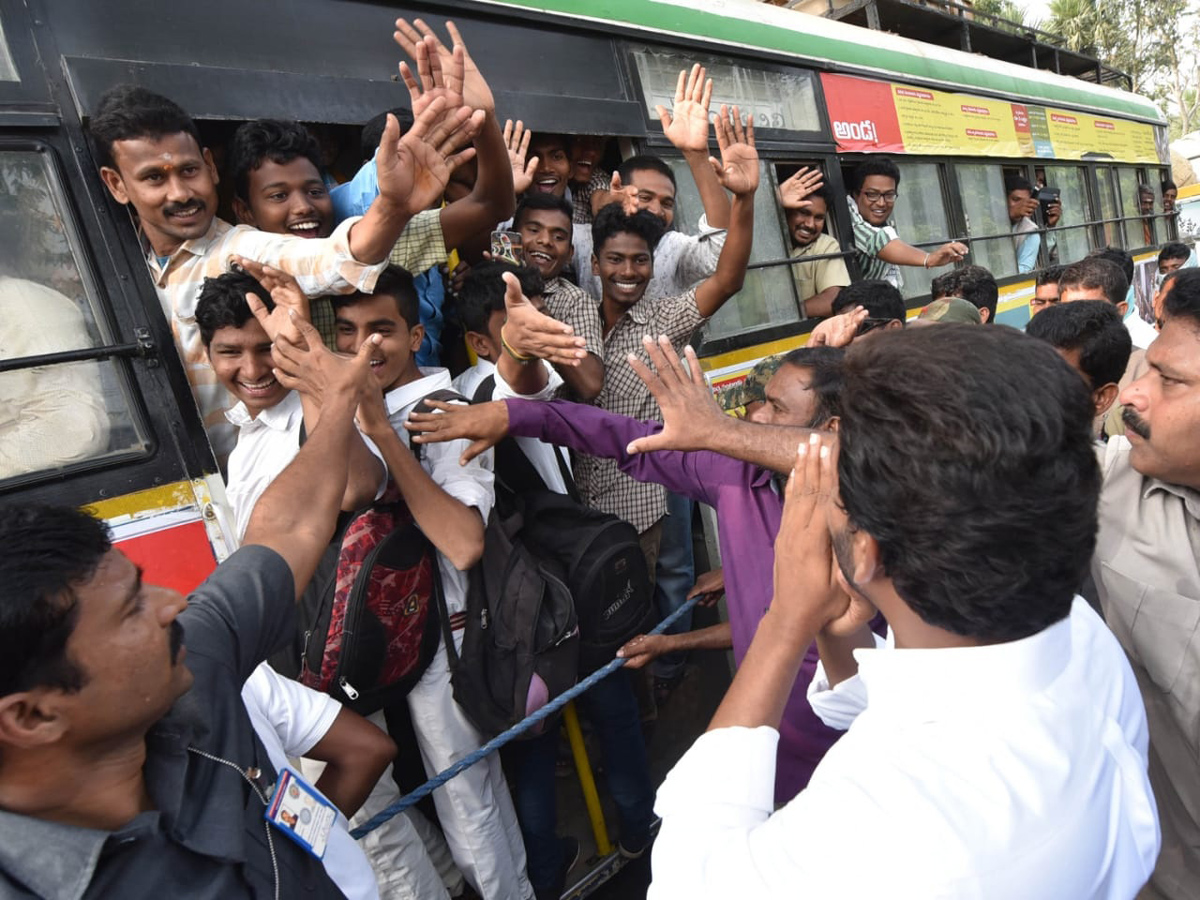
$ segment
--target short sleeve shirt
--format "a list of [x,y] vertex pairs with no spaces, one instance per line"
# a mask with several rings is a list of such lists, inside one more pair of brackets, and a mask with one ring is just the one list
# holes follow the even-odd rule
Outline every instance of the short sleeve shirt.
[[[610,412],[642,420],[662,421],[661,412],[656,401],[628,363],[627,356],[633,352],[649,367],[649,360],[642,345],[642,336],[666,334],[677,352],[681,349],[698,327],[706,321],[696,305],[696,290],[692,289],[680,295],[655,299],[643,298],[622,316],[603,340],[604,387],[592,404]],[[661,485],[638,482],[621,472],[615,460],[579,454],[575,469],[576,481],[583,499],[592,507],[627,520],[640,532],[647,530],[666,513],[666,491]]]
[[561,277],[556,277],[546,284],[543,293],[547,313],[559,321],[572,326],[576,335],[585,339],[585,349],[599,357],[603,357],[603,325],[598,305],[588,292]]
[[[264,786],[274,782],[275,770],[254,731],[241,698],[241,686],[261,661],[285,642],[294,628],[295,594],[290,568],[278,554],[261,546],[246,546],[232,555],[189,598],[187,609],[180,616],[187,656],[181,661],[194,674],[194,685],[146,735],[145,782],[154,807],[115,832],[89,830],[0,811],[0,896],[57,900],[150,896],[204,900],[273,897],[275,885],[262,801],[239,771],[258,767]],[[342,898],[320,863],[283,835],[272,831],[271,842],[278,865],[280,897]],[[230,761],[232,767],[199,754]]]
[[[838,258],[810,261],[792,264],[791,269],[800,299],[804,301],[833,286],[846,286],[851,283],[844,259]],[[827,234],[820,234],[813,243],[795,248],[790,255],[794,258],[802,258],[843,252],[836,239]]]
[[856,260],[864,279],[884,279],[898,288],[902,288],[903,282],[899,267],[882,259],[878,255],[887,244],[899,238],[897,231],[890,222],[883,226],[875,226],[867,222],[862,216],[853,197],[848,197],[849,210],[851,215],[856,254]]

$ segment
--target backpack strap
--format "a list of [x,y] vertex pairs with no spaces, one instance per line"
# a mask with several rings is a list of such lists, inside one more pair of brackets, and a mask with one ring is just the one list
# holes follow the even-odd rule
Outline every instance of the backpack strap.
[[[471,401],[455,390],[446,388],[434,391],[428,394],[415,404],[411,412],[427,413],[437,411],[429,405],[430,400],[445,403],[453,403],[458,402],[470,405]],[[424,452],[424,446],[414,442],[409,438],[409,447],[418,460],[423,460]]]
[[[503,474],[502,486],[513,494],[535,489],[550,490],[544,479],[514,439],[510,435],[495,446],[495,466],[498,481]],[[578,501],[579,497],[577,486],[564,458],[563,450],[556,445],[547,443],[558,466],[568,496]],[[472,399],[475,404],[491,401],[495,390],[495,375],[490,375],[481,382]]]

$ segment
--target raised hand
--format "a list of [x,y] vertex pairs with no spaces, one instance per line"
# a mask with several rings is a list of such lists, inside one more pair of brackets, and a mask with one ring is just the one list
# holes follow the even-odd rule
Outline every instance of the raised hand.
[[278,332],[285,329],[290,320],[290,311],[294,311],[302,320],[311,321],[309,299],[303,292],[293,276],[281,270],[244,257],[234,256],[231,261],[260,283],[269,294],[275,308],[262,321],[264,329],[270,339],[274,341]]
[[858,329],[869,316],[869,312],[865,307],[857,306],[853,309],[823,320],[816,326],[810,336],[807,347],[827,346],[837,348],[848,346],[857,334]]
[[436,37],[420,38],[412,45],[410,54],[416,63],[419,81],[405,61],[399,64],[400,75],[410,94],[411,107],[414,117],[419,116],[439,97],[444,99],[449,110],[463,105],[463,75],[465,64],[464,50],[458,46],[447,59],[438,54]]
[[512,169],[514,191],[516,195],[524,194],[532,184],[533,178],[538,166],[539,158],[535,156],[526,159],[533,131],[525,129],[523,122],[519,120],[514,124],[510,118],[505,124],[503,135]]
[[555,319],[541,311],[522,293],[518,279],[509,271],[502,274],[506,286],[505,298],[506,320],[501,329],[501,338],[514,356],[545,359],[559,365],[578,366],[587,354],[584,338],[574,336],[572,327]]
[[775,543],[774,592],[771,610],[778,613],[775,623],[796,624],[795,633],[805,636],[805,645],[811,638],[813,629],[821,629],[846,615],[850,601],[834,573],[840,570],[834,559],[828,513],[837,499],[836,436],[813,432],[807,441],[799,445],[795,464],[787,485],[783,512]]
[[721,185],[736,196],[751,196],[757,188],[759,180],[759,157],[755,147],[753,122],[749,119],[743,124],[738,107],[734,105],[731,116],[727,107],[722,105],[716,121],[716,133],[721,155],[721,160],[710,157],[709,161]]
[[460,458],[460,464],[465,465],[472,459],[499,443],[508,433],[508,411],[504,400],[471,405],[451,404],[429,400],[428,405],[438,412],[426,413],[413,412],[404,424],[414,443],[433,443],[464,439],[473,441]]
[[411,215],[428,208],[442,196],[452,171],[475,155],[475,148],[467,146],[482,126],[485,115],[482,110],[472,111],[466,107],[448,108],[445,97],[437,97],[419,115],[410,129],[401,138],[396,118],[389,114],[376,156],[376,163],[380,195]]
[[663,417],[664,427],[659,433],[637,439],[628,445],[627,453],[640,453],[666,449],[679,450],[694,450],[706,447],[706,439],[726,415],[717,403],[705,379],[694,350],[690,346],[684,349],[688,365],[686,371],[666,336],[660,336],[657,343],[645,335],[643,345],[654,368],[647,368],[633,353],[628,356],[629,364],[645,384],[658,403]]
[[709,110],[713,87],[712,79],[706,79],[706,70],[697,63],[689,70],[681,70],[678,79],[673,108],[670,113],[661,105],[655,106],[666,136],[682,153],[708,154]]
[[[495,111],[494,97],[489,86],[471,57],[457,28],[453,22],[447,20],[446,29],[451,39],[453,47],[448,49],[432,28],[419,18],[410,25],[405,18],[396,19],[393,38],[405,53],[420,65],[418,45],[423,43],[431,60],[437,59],[445,76],[445,87],[449,90],[456,90],[460,96],[460,101],[475,109],[482,109],[489,114]],[[418,115],[414,100],[413,115]]]
[[822,187],[824,176],[820,169],[803,167],[779,185],[780,202],[783,209],[797,209],[804,208],[811,204],[806,199]]

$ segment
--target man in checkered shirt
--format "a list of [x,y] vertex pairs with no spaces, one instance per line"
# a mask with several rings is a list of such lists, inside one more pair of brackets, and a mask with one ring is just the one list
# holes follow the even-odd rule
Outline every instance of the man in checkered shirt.
[[[605,381],[594,403],[611,412],[642,419],[662,420],[657,402],[626,362],[632,353],[647,361],[642,339],[666,334],[678,352],[694,332],[742,287],[750,254],[753,232],[753,197],[758,185],[758,158],[751,124],[742,125],[735,109],[733,118],[723,107],[715,123],[722,161],[711,165],[722,186],[733,194],[728,235],[713,274],[696,286],[675,296],[647,297],[647,289],[654,275],[654,249],[664,231],[660,218],[642,209],[630,215],[619,203],[601,209],[592,226],[594,252],[591,264],[602,288],[602,300],[596,310],[600,320]],[[657,485],[639,483],[620,473],[613,461],[580,454],[574,475],[587,504],[631,522],[639,530],[652,572],[666,503],[665,489]],[[514,347],[521,355],[534,355],[534,348]]]

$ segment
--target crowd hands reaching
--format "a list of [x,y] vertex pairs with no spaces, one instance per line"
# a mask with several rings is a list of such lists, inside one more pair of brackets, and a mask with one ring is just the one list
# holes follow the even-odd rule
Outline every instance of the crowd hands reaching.
[[[184,111],[144,88],[115,88],[91,122],[107,189],[136,212],[149,263],[227,484],[236,552],[190,597],[146,583],[91,516],[53,507],[4,510],[5,575],[22,597],[7,618],[0,718],[0,875],[8,896],[63,896],[56,859],[80,860],[76,896],[281,896],[549,898],[561,895],[580,848],[555,830],[556,728],[482,759],[435,791],[432,810],[408,809],[356,844],[347,831],[487,740],[453,680],[494,521],[514,492],[513,446],[543,490],[629,524],[660,617],[698,596],[701,607],[725,601],[727,622],[629,634],[616,652],[627,664],[578,699],[601,748],[623,857],[652,853],[651,897],[814,896],[1182,898],[1195,891],[1197,778],[1195,491],[1200,279],[1181,244],[1164,247],[1152,326],[1128,324],[1129,255],[1107,250],[1039,278],[1027,334],[996,324],[998,285],[982,266],[960,266],[934,280],[932,302],[909,322],[898,272],[964,263],[970,248],[955,240],[925,251],[901,241],[891,220],[900,174],[886,158],[867,160],[849,182],[858,282],[825,227],[830,204],[821,171],[803,167],[778,186],[796,254],[793,270],[809,316],[821,317],[806,346],[760,363],[721,408],[688,341],[744,285],[760,171],[753,126],[734,105],[711,110],[714,85],[700,65],[680,73],[672,109],[657,108],[665,136],[680,151],[704,208],[695,237],[675,227],[676,170],[653,156],[632,157],[609,172],[605,140],[547,134],[498,117],[494,96],[451,22],[448,44],[421,19],[395,23],[409,117],[383,116],[372,156],[348,183],[327,189],[315,144],[299,124],[264,120],[241,126],[227,152],[237,227],[218,219],[214,159]],[[330,558],[354,543],[337,523],[364,510],[409,517],[424,539],[445,601],[439,643],[400,698],[359,715],[334,700],[358,698],[330,645],[314,660],[296,622]],[[687,652],[730,648],[739,669],[707,729],[654,792],[640,720],[685,677]],[[298,757],[332,814],[319,835],[286,801],[274,820],[267,788]],[[723,567],[695,577],[690,527],[694,501],[715,510]],[[1013,232],[1034,207],[1017,197]]]

